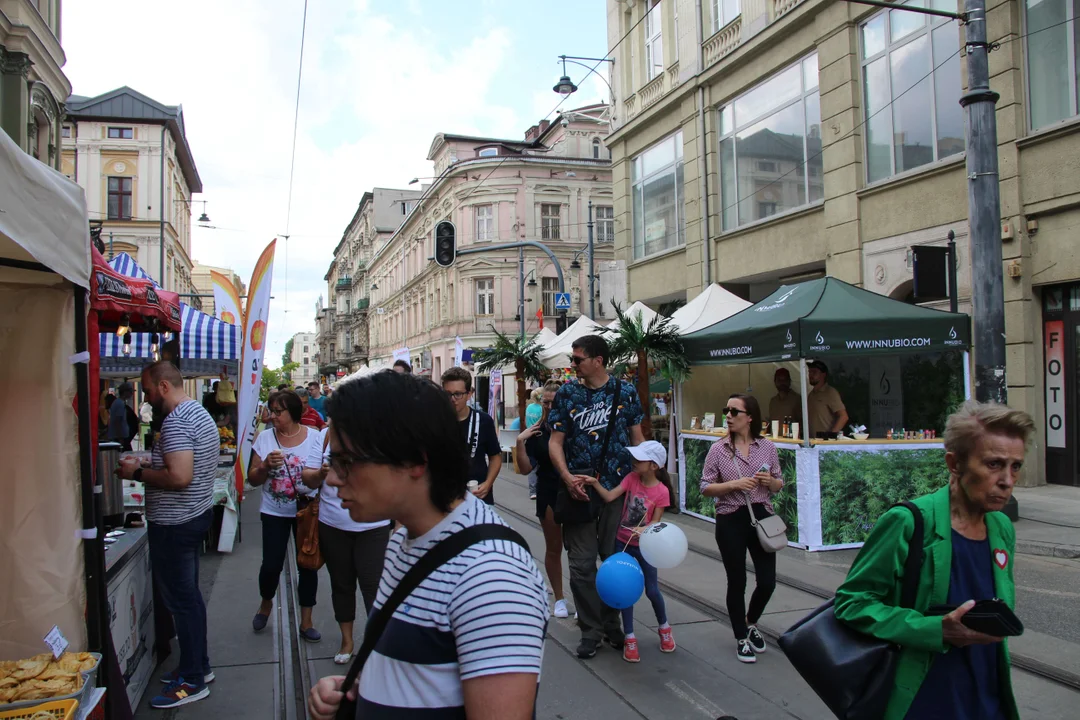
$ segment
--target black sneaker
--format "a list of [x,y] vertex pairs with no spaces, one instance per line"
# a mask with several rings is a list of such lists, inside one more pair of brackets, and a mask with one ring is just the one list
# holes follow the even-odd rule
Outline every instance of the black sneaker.
[[747,638],[753,650],[756,654],[762,654],[766,652],[767,648],[765,639],[762,634],[755,625],[750,625],[748,631]]
[[740,662],[747,663],[756,663],[756,656],[752,648],[749,640],[745,639],[738,642],[737,649],[737,657]]
[[605,635],[605,642],[613,648],[613,649],[621,651],[625,643],[625,635],[621,634],[616,636],[610,635]]
[[597,652],[597,641],[587,638],[583,638],[576,651],[577,657],[581,659],[588,659],[594,657]]

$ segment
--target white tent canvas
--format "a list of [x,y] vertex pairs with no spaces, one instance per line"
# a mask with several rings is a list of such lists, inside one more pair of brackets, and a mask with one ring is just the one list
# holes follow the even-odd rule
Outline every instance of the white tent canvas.
[[[657,313],[640,301],[635,301],[632,305],[623,312],[624,316],[632,318],[638,315],[646,326],[656,317]],[[620,320],[616,319],[607,326],[612,329],[618,329]]]
[[549,328],[545,327],[538,332],[532,339],[544,350],[557,340],[558,336],[554,331]]
[[573,342],[580,337],[592,334],[602,334],[603,326],[586,317],[582,316],[569,326],[540,356],[540,360],[547,367],[553,369],[570,367],[569,358]]
[[725,290],[717,284],[711,284],[708,288],[673,314],[672,319],[682,336],[710,326],[735,314],[750,306],[749,302]]

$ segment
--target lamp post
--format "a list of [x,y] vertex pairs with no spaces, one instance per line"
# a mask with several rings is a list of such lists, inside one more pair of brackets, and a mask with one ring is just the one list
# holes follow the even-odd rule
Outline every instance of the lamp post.
[[595,58],[574,56],[560,55],[559,59],[563,66],[563,73],[559,80],[553,87],[553,91],[561,95],[568,96],[577,91],[578,87],[571,80],[566,71],[566,62],[579,65],[589,70],[589,74],[594,74],[608,86],[612,104],[614,103],[614,92],[609,81],[597,72],[595,68],[578,61],[583,61],[599,63],[608,62],[614,65],[614,59],[608,58]]

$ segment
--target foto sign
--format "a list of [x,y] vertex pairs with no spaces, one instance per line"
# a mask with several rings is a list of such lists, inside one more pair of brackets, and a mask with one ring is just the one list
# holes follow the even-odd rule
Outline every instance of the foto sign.
[[1064,369],[1064,320],[1045,321],[1045,353],[1046,421],[1046,447],[1059,448],[1066,448],[1065,431],[1065,395],[1066,391]]

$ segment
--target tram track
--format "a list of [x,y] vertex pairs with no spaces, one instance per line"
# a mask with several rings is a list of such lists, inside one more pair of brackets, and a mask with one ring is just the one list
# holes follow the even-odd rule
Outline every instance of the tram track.
[[[278,612],[276,632],[279,638],[279,679],[281,690],[278,717],[284,720],[308,720],[306,700],[312,685],[307,645],[300,637],[300,617],[297,591],[298,583],[298,574],[295,562],[286,561],[284,571],[284,580],[279,587],[279,601],[275,604]],[[297,554],[294,539],[290,537],[287,558],[295,558]]]
[[[1013,667],[1034,676],[1060,685],[1080,693],[1080,675],[1046,663],[1032,656],[1012,651],[1010,655]],[[659,583],[665,593],[712,619],[720,621],[730,626],[730,617],[724,606],[665,580],[660,576]],[[823,601],[832,598],[835,593],[777,572],[777,584],[817,597]],[[527,515],[496,501],[499,511],[512,516],[519,521],[529,524],[537,529],[542,528],[535,516]],[[690,542],[688,551],[698,556],[723,563],[718,551],[710,551]],[[775,628],[759,623],[758,628],[774,643],[787,628]],[[527,491],[527,486],[513,478],[500,475],[500,479]],[[753,573],[749,565],[746,571]]]

